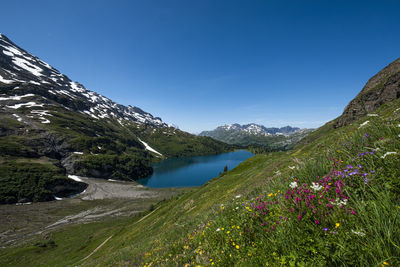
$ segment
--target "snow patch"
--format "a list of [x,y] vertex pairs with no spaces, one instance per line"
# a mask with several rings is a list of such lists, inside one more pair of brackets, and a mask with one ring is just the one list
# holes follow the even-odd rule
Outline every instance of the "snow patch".
[[9,80],[5,79],[0,75],[0,82],[7,84],[10,84],[14,82],[13,80]]
[[13,106],[7,106],[8,108],[17,109],[18,109],[23,106],[30,107],[38,106],[39,107],[43,107],[44,104],[37,104],[34,102],[27,102],[29,103],[25,103],[17,104]]
[[22,122],[22,118],[18,115],[17,114],[13,114],[14,117],[16,117],[18,121]]
[[0,100],[21,100],[21,98],[34,96],[34,94],[25,94],[27,95],[17,96],[1,97],[0,96]]
[[150,147],[147,143],[143,141],[139,138],[137,139],[144,145],[146,150],[150,151],[157,154],[161,156],[163,156],[162,154]]
[[13,63],[21,68],[26,70],[36,76],[43,76],[43,74],[41,72],[44,70],[32,64],[28,61],[24,59],[18,57],[14,57],[12,60]]
[[368,119],[367,121],[363,122],[365,123],[359,124],[361,125],[357,128],[359,129],[363,127],[369,123]]
[[75,175],[68,175],[68,179],[69,178],[76,181],[80,182],[84,182],[83,181],[79,176]]

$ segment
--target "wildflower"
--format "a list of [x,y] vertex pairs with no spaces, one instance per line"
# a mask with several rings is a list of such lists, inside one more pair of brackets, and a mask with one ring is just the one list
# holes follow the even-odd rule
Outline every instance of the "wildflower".
[[319,220],[315,220],[315,223],[319,225],[320,224]]
[[221,228],[222,231],[224,231],[224,228]]
[[351,230],[352,233],[360,236],[365,236],[366,234],[360,231],[357,231]]
[[240,198],[242,196],[240,194],[235,197],[236,198]]
[[237,229],[240,229],[240,226],[237,226]]
[[236,245],[236,249],[239,249],[240,248],[239,245]]
[[379,115],[375,114],[367,114],[367,116],[371,117],[375,117]]
[[225,232],[228,234],[231,232],[229,231]]
[[328,231],[330,229],[326,228],[323,228],[324,231]]
[[273,193],[269,193],[271,194],[268,194],[268,198],[269,197],[273,196]]
[[389,265],[386,261],[382,263],[382,266],[388,266]]
[[289,170],[290,169],[292,170],[296,168],[296,166],[289,166]]
[[338,197],[336,200],[336,205],[339,207],[346,205],[348,200],[346,199],[340,200]]
[[316,183],[312,182],[312,186],[311,187],[314,191],[318,191],[322,189],[322,186],[318,185],[318,183]]
[[382,156],[381,157],[383,160],[386,156],[390,155],[397,154],[397,152],[387,152]]
[[222,229],[219,228],[217,228],[216,231],[218,232]]
[[340,223],[336,223],[335,226],[337,229],[340,225]]
[[298,185],[296,181],[295,181],[291,183],[290,184],[289,186],[293,189],[297,187]]

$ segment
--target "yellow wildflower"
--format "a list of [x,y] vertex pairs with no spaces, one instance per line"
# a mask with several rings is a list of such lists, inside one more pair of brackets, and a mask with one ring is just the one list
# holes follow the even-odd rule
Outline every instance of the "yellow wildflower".
[[335,224],[336,226],[337,229],[340,225],[340,223],[337,223]]
[[227,231],[227,234],[231,233],[229,232],[231,231]]
[[239,249],[239,245],[236,245],[236,249]]
[[237,226],[237,229],[240,229],[240,226]]
[[382,266],[388,266],[389,265],[386,261],[384,262],[383,262]]
[[224,231],[224,228],[221,228],[222,231]]
[[269,193],[271,194],[268,194],[268,198],[269,197],[273,196],[273,193]]

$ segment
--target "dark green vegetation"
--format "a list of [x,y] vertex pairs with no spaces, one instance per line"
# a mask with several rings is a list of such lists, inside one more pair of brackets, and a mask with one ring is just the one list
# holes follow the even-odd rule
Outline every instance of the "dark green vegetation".
[[86,184],[74,181],[71,181],[66,177],[63,169],[59,168],[54,165],[37,161],[33,162],[22,161],[19,158],[19,161],[3,161],[0,166],[0,185],[0,203],[14,203],[19,200],[23,202],[32,201],[49,201],[54,199],[54,196],[63,197],[73,194],[75,192],[83,191],[87,186]]

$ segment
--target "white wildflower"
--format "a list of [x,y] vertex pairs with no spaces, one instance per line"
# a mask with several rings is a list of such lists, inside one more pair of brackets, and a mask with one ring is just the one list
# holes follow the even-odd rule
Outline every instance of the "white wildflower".
[[235,197],[236,198],[240,198],[242,196],[240,194]]
[[290,184],[289,186],[293,189],[297,187],[298,185],[296,181],[295,181],[291,183]]
[[367,116],[372,117],[377,117],[379,115],[375,114],[367,114]]
[[311,187],[314,191],[318,191],[322,189],[322,186],[317,183],[312,182],[312,186]]
[[365,123],[360,124],[359,129],[368,124],[370,122],[368,120],[364,122]]
[[235,208],[236,210],[240,208],[238,207]]
[[292,170],[296,168],[296,166],[289,166],[289,170],[290,169]]
[[341,207],[347,205],[348,200],[346,199],[340,200],[342,199],[336,198],[335,202],[331,202],[333,201],[329,202],[333,205],[338,205],[336,206]]
[[337,199],[336,200],[336,204],[338,207],[345,206],[346,205],[348,200],[346,199],[341,200]]
[[351,230],[352,233],[360,236],[365,236],[366,234],[360,231],[357,231]]
[[222,229],[218,228],[217,227],[216,232],[218,232]]
[[397,154],[397,152],[387,152],[382,156],[381,157],[383,160],[386,156],[391,155]]

